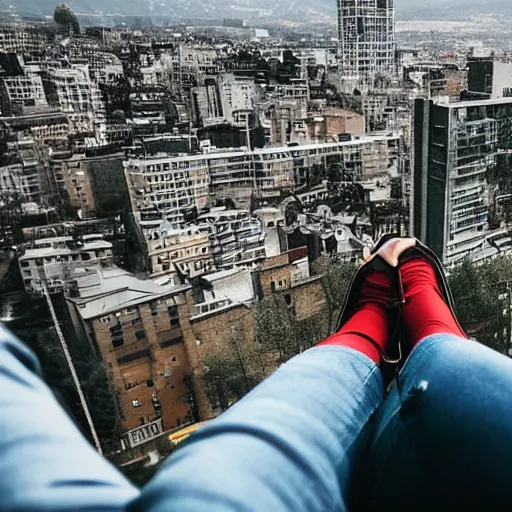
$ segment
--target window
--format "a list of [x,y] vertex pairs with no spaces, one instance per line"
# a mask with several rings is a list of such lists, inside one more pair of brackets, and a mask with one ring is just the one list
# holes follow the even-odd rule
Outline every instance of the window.
[[153,379],[148,379],[146,382],[148,387],[154,387],[154,383]]
[[145,423],[145,418],[143,417],[139,417],[139,419],[140,425],[144,425]]
[[169,387],[171,390],[175,389],[175,387],[172,383],[170,385],[169,383]]
[[135,400],[132,400],[132,406],[135,408],[137,408],[141,406],[141,402],[137,399],[133,399]]
[[272,292],[276,292],[276,282],[272,281],[271,284],[271,290]]
[[285,294],[284,297],[285,302],[289,307],[292,303],[292,298],[290,294]]
[[145,331],[137,331],[135,334],[137,340],[141,340],[145,338]]
[[183,336],[179,336],[179,337],[167,340],[165,340],[159,343],[160,348],[164,348],[178,344],[185,342]]
[[174,355],[171,359],[172,362],[176,362],[177,360],[175,356]]
[[138,318],[132,319],[131,323],[133,324],[131,325],[135,325],[139,323],[140,323],[140,318],[136,317]]
[[124,345],[124,340],[122,336],[118,337],[112,338],[112,342],[113,348],[118,348]]
[[123,364],[142,358],[146,357],[150,357],[150,354],[149,349],[146,348],[130,354],[125,355],[120,357],[116,360],[118,364]]
[[170,319],[170,325],[176,327],[180,325],[179,314],[178,307],[176,306],[169,306],[168,308],[168,312]]
[[151,302],[149,304],[152,316],[156,316],[158,313],[157,307],[157,302],[155,301]]
[[26,268],[30,266],[30,265],[29,261],[21,261],[21,267]]

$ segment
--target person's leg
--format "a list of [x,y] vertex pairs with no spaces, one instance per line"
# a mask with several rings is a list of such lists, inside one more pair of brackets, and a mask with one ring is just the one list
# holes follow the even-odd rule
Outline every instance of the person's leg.
[[50,390],[41,379],[39,364],[35,356],[6,330],[0,327],[0,510],[31,512],[36,511],[60,512],[65,511],[121,511],[140,493],[109,462],[98,454],[82,435],[60,406]]
[[433,268],[425,259],[414,259],[403,264],[400,269],[406,303],[404,307],[403,317],[406,325],[411,348],[428,336],[435,334],[451,334],[462,337],[466,337],[460,328],[450,309],[442,298]]
[[381,361],[381,354],[385,352],[389,341],[388,312],[390,293],[390,279],[381,272],[373,272],[366,279],[361,291],[361,296],[355,308],[355,312],[339,331],[322,342],[319,346],[343,346],[352,348],[363,353],[377,363]]
[[165,463],[129,510],[150,512],[176,510],[199,511],[307,511],[346,510],[345,498],[350,470],[350,456],[359,433],[381,401],[383,392],[382,376],[376,364],[365,355],[346,347],[325,346],[314,348],[284,364],[277,372],[221,416],[199,431]]
[[372,503],[363,505],[362,510],[374,509],[413,510],[437,510],[441,504],[452,510],[505,510],[512,501],[512,488],[509,481],[512,464],[512,360],[475,342],[445,334],[431,335],[416,346],[401,373],[399,383],[393,389],[375,418],[376,426],[369,463],[373,475],[371,488],[367,492]]
[[486,509],[509,504],[512,496],[508,482],[508,471],[512,466],[512,400],[512,360],[467,339],[440,294],[434,271],[426,260],[409,261],[400,268],[406,301],[403,313],[412,351],[391,392],[373,420],[373,440],[368,465],[373,478],[365,478],[372,485],[366,490],[372,504],[364,503],[363,509],[391,506],[395,509],[434,509],[440,505],[449,505],[451,510]]
[[[380,322],[382,305],[377,298],[380,292],[366,290],[363,294],[359,310],[341,331],[329,340],[284,364],[277,372],[224,414],[193,435],[186,445],[173,454],[128,510],[150,512],[174,510],[201,511],[305,511],[310,512],[345,511],[354,457],[360,442],[360,433],[382,400],[383,380],[377,364],[380,355],[375,343],[385,349],[388,327]],[[377,325],[373,325],[372,314],[377,320]]]

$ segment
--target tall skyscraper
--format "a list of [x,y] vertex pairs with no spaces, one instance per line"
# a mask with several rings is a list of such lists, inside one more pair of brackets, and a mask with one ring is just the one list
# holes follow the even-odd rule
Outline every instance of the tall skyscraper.
[[433,249],[446,265],[455,265],[467,258],[477,261],[489,255],[495,255],[511,247],[508,232],[510,204],[510,153],[512,149],[512,97],[492,100],[481,100],[442,104],[423,99],[416,99],[414,115],[414,141],[415,149],[412,230],[414,235]]
[[339,63],[341,71],[346,79],[362,80],[374,77],[377,73],[392,74],[395,69],[395,53],[396,49],[395,36],[395,14],[393,0],[338,0]]

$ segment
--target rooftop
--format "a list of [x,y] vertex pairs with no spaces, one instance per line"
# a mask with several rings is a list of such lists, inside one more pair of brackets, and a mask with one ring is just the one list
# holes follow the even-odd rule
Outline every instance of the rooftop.
[[[266,155],[286,153],[292,158],[292,153],[299,151],[306,151],[325,148],[325,149],[348,146],[347,147],[367,144],[377,142],[396,140],[400,138],[400,134],[390,133],[385,134],[373,135],[370,136],[366,135],[358,136],[359,138],[352,140],[328,143],[299,145],[295,146],[280,146],[265,148],[258,148],[253,150],[236,148],[232,151],[226,150],[219,152],[213,152],[206,154],[197,154],[178,156],[150,157],[142,159],[139,161],[150,164],[168,162],[170,159],[178,161],[187,161],[199,159],[212,160],[224,158],[240,157],[245,156],[249,157],[252,155],[256,157]],[[139,159],[130,158],[128,161],[134,165]],[[508,102],[512,102],[511,98]]]
[[172,296],[189,289],[190,285],[172,286],[160,286],[149,280],[141,280],[128,272],[116,267],[109,268],[87,268],[76,270],[74,276],[77,282],[79,297],[72,299],[77,305],[79,314],[85,320],[94,318],[118,311],[122,309],[167,296]]

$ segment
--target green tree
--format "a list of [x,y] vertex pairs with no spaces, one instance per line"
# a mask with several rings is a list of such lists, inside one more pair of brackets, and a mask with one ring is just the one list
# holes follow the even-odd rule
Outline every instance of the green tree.
[[[495,260],[476,265],[470,261],[466,261],[451,273],[449,280],[458,318],[464,328],[482,343],[502,353],[508,353],[511,346],[511,319],[510,314],[512,303],[512,294],[507,288],[512,287],[512,257],[504,256]],[[504,310],[509,313],[504,315]]]
[[274,369],[268,361],[268,356],[264,352],[263,348],[247,337],[244,330],[239,324],[231,328],[231,333],[224,345],[209,353],[204,360],[204,369],[201,376],[204,391],[212,408],[227,409],[230,404],[240,399],[259,383]]
[[345,298],[348,288],[356,270],[355,265],[350,263],[334,262],[327,256],[323,255],[314,262],[314,273],[318,275],[322,275],[322,284],[326,301],[326,316],[325,329],[324,333],[326,337],[332,333],[336,328],[336,322],[344,303]]

